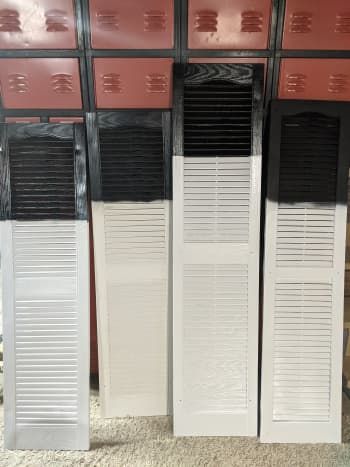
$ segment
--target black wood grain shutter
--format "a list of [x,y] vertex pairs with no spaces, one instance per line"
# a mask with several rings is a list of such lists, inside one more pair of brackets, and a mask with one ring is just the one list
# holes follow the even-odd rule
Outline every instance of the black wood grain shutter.
[[90,148],[90,170],[93,204],[94,240],[97,288],[97,307],[99,327],[100,371],[103,413],[107,416],[144,415],[164,415],[168,413],[168,357],[169,323],[168,288],[170,209],[170,112],[152,111],[123,111],[89,116]]
[[270,137],[265,260],[263,360],[262,377],[262,440],[269,442],[341,442],[341,404],[343,309],[348,167],[350,151],[350,141],[348,135],[350,124],[350,104],[342,103],[276,101],[272,104]]
[[41,124],[1,125],[1,223],[1,249],[3,288],[4,338],[4,360],[5,446],[10,449],[89,449],[89,362],[88,358],[89,300],[89,257],[86,192],[86,156],[83,126]]
[[177,435],[257,435],[258,298],[262,115],[262,67],[252,65],[192,64],[178,67],[175,72],[175,103],[173,133],[174,148],[173,169],[174,201],[173,237],[174,279],[174,430]]

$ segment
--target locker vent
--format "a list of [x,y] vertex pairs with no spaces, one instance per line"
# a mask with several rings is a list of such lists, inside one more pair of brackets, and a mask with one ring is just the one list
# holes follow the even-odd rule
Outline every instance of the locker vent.
[[261,12],[253,11],[247,11],[242,13],[241,24],[241,32],[254,33],[258,32],[262,32],[263,24],[263,15]]
[[51,86],[54,92],[61,94],[69,94],[74,92],[73,85],[73,77],[71,74],[63,73],[59,73],[51,76]]
[[51,10],[45,13],[46,21],[46,28],[47,32],[65,32],[69,30],[69,24],[68,19],[67,12],[66,12],[62,10]]
[[105,232],[106,252],[107,258],[117,264],[121,262],[126,263],[130,263],[146,261],[164,261],[166,252],[166,221],[164,201],[156,201],[149,203],[129,203],[125,202],[113,203],[105,203]]
[[164,199],[165,194],[164,179],[163,137],[161,128],[132,127],[124,127],[116,129],[100,129],[101,174],[102,178],[102,196],[104,201],[151,201]]
[[114,11],[100,11],[96,14],[97,18],[97,22],[99,29],[100,29],[104,31],[118,31],[119,29],[120,24],[119,14]]
[[[15,288],[26,292],[18,294],[15,303],[16,400],[15,413],[17,426],[51,426],[77,425],[78,409],[78,383],[77,379],[78,365],[78,315],[76,281],[77,275],[77,242],[75,222],[60,223],[49,221],[44,223],[16,222],[14,226],[14,256]],[[50,281],[51,287],[46,287],[39,281]],[[52,280],[56,284],[53,291]]]
[[337,14],[336,19],[335,33],[341,33],[350,34],[350,12],[345,13]]
[[307,76],[304,74],[300,73],[296,73],[294,74],[290,74],[287,76],[286,85],[287,92],[294,93],[302,93],[305,91],[306,85]]
[[219,413],[230,413],[243,411],[247,409],[248,333],[248,269],[247,265],[215,264],[193,264],[184,266],[184,326],[183,330],[184,348],[184,403],[188,412]]
[[329,76],[329,81],[328,90],[329,92],[337,94],[341,93],[345,93],[348,91],[350,83],[350,76],[345,74],[333,74]]
[[249,237],[250,175],[250,159],[246,157],[217,158],[207,157],[203,158],[197,157],[185,157],[184,163],[184,242],[217,242],[248,243]]
[[29,85],[28,76],[24,74],[14,73],[16,74],[10,74],[8,77],[9,83],[9,87],[11,91],[11,92],[20,93],[25,93],[29,91]]
[[166,75],[162,74],[151,74],[146,76],[146,88],[148,93],[167,93],[168,91],[168,79]]
[[73,142],[47,136],[45,137],[30,137],[26,139],[9,138],[9,146],[12,217],[16,219],[47,219],[52,218],[71,219],[75,218],[75,198]]
[[198,32],[206,32],[213,33],[217,32],[218,24],[218,13],[214,11],[204,10],[206,11],[200,11],[196,13],[195,18],[195,31]]
[[103,92],[105,93],[118,94],[122,93],[123,89],[120,75],[115,73],[108,73],[110,74],[106,74],[102,75],[102,82]]
[[332,285],[328,283],[277,282],[276,286],[274,319],[273,366],[273,421],[303,422],[322,421],[326,422],[330,420],[331,347],[332,343]]
[[299,115],[282,119],[280,174],[279,199],[277,225],[277,247],[276,258],[278,267],[332,267],[334,252],[334,233],[335,219],[339,123],[336,119],[322,117],[318,115]]
[[313,15],[309,12],[296,12],[291,15],[290,24],[290,32],[292,33],[303,34],[310,33],[312,30]]
[[144,31],[147,32],[162,32],[166,30],[167,18],[167,17],[164,11],[161,11],[153,10],[151,11],[147,11],[144,15]]
[[252,97],[252,85],[237,84],[217,79],[218,80],[207,81],[202,84],[186,83],[184,93],[184,150],[186,156],[251,156]]
[[5,9],[1,9],[0,12],[0,32],[22,32],[19,12],[15,10]]

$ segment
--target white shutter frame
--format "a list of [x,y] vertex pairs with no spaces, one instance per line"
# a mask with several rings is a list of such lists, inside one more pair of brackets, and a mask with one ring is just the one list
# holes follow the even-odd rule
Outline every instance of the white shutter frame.
[[[173,342],[174,406],[174,433],[178,436],[257,436],[258,362],[259,287],[260,202],[261,190],[261,114],[259,108],[258,97],[261,93],[259,80],[253,80],[254,109],[252,116],[252,124],[254,131],[251,155],[245,158],[249,163],[249,183],[250,187],[249,204],[249,243],[212,242],[194,243],[185,241],[184,204],[186,160],[199,161],[198,166],[208,167],[210,163],[220,171],[220,160],[232,164],[230,171],[234,181],[234,162],[244,160],[236,157],[187,157],[180,154],[173,156],[173,305]],[[184,388],[189,384],[197,384],[194,380],[190,383],[184,372],[185,360],[185,333],[193,333],[194,329],[186,329],[184,269],[192,264],[196,266],[203,265],[221,269],[228,280],[234,281],[233,276],[238,272],[231,273],[229,268],[246,267],[248,272],[247,293],[247,328],[246,341],[248,346],[246,355],[247,361],[242,363],[237,356],[236,364],[246,364],[247,374],[246,409],[232,407],[232,410],[220,411],[220,407],[216,411],[203,409],[196,412],[195,408],[188,407]],[[224,352],[218,364],[229,364]],[[224,283],[214,285],[219,295]],[[181,125],[175,115],[175,124],[180,129]],[[210,377],[207,373],[206,383],[210,383]],[[182,152],[175,146],[175,152]],[[233,325],[231,332],[236,332]],[[224,171],[219,173],[224,176]],[[227,367],[226,374],[230,371]],[[179,135],[173,135],[177,139]]]
[[[264,268],[264,310],[262,364],[261,425],[261,441],[268,443],[276,442],[285,443],[341,443],[342,358],[343,337],[344,271],[347,207],[345,203],[347,178],[346,159],[349,146],[345,136],[350,124],[349,105],[297,102],[293,103],[277,102],[273,104],[272,112],[268,188],[268,195],[266,203],[265,257]],[[278,267],[276,254],[278,211],[279,204],[278,199],[280,164],[281,116],[301,114],[308,111],[338,117],[340,122],[339,154],[333,242],[334,248],[333,267]],[[274,415],[274,404],[277,409],[277,400],[274,396],[274,356],[278,349],[274,344],[276,337],[274,332],[276,307],[275,302],[278,293],[283,295],[287,282],[290,290],[301,290],[304,295],[308,288],[313,297],[319,292],[319,300],[331,300],[328,313],[329,318],[325,322],[330,321],[329,327],[323,326],[329,330],[330,358],[329,419],[317,421],[323,410],[315,397],[326,397],[317,394],[308,396],[309,405],[316,413],[310,413],[310,419],[298,420],[291,415],[291,420],[277,420]],[[279,390],[279,407],[288,409],[288,404],[294,400],[292,396],[288,398]],[[315,368],[319,368],[320,361],[315,358]],[[297,391],[307,391],[301,385]],[[306,332],[305,341],[310,340]],[[297,405],[300,414],[303,409]],[[304,319],[308,319],[303,310]],[[313,346],[317,349],[317,342]]]

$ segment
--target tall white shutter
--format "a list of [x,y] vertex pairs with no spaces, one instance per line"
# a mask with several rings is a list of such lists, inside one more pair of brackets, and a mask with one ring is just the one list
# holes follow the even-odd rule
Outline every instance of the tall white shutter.
[[5,446],[10,449],[89,449],[89,274],[88,227],[86,219],[86,184],[84,140],[81,129],[74,129],[71,125],[10,125],[2,129],[2,171],[4,175],[1,196],[1,236],[4,330],[4,362]]
[[273,103],[269,163],[268,196],[266,212],[266,231],[262,379],[262,416],[261,439],[265,442],[341,442],[342,336],[345,254],[347,165],[350,145],[346,138],[350,121],[350,105],[344,104],[306,103],[302,102],[288,103],[282,101]]
[[[166,177],[169,161],[169,113],[145,112],[138,113],[120,112],[100,116],[98,134],[98,148],[90,154],[91,174],[93,187],[93,220],[97,297],[100,386],[102,412],[106,417],[123,416],[164,415],[168,413],[168,400],[169,386],[168,375],[169,305],[168,286],[170,210]],[[99,169],[95,171],[94,156],[99,162]],[[97,131],[92,128],[90,119],[90,132]]]
[[174,215],[173,222],[174,300],[174,430],[176,435],[257,435],[257,425],[259,256],[261,153],[261,86],[260,69],[252,66],[202,65],[190,65],[177,71],[176,86],[178,104],[174,121],[175,155],[173,161]]

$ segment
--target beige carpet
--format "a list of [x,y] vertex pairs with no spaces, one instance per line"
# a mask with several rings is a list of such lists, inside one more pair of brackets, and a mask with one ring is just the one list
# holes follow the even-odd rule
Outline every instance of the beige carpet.
[[[350,443],[350,425],[350,403],[347,399],[344,404],[343,445],[261,445],[256,439],[234,438],[173,438],[170,420],[166,417],[116,419],[104,420],[100,418],[97,393],[93,391],[91,399],[91,450],[87,452],[73,452],[3,451],[3,443],[1,435],[0,458],[0,466],[8,467],[13,466],[49,467],[54,466],[88,466],[119,467],[126,466],[189,467],[196,466],[200,467],[251,466],[263,467],[267,466],[286,467],[292,466],[319,467],[341,466],[350,467]],[[3,411],[1,406],[1,426],[3,418]]]

